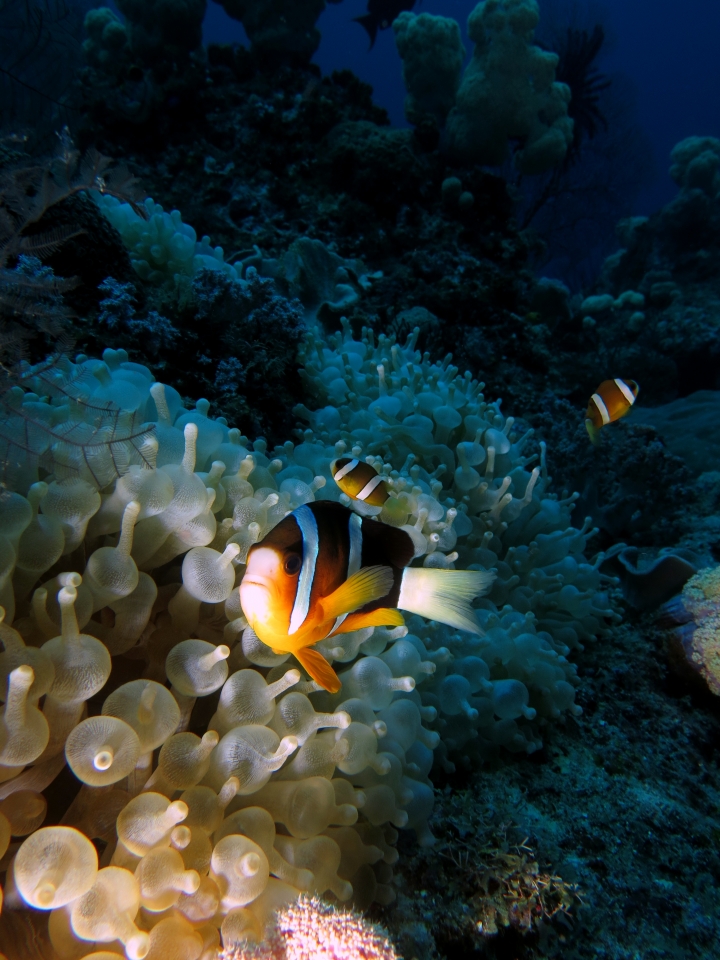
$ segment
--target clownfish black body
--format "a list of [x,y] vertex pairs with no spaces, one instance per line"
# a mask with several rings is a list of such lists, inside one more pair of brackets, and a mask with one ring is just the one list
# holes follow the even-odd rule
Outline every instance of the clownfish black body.
[[639,391],[639,385],[634,381],[617,378],[602,382],[590,399],[586,413],[585,425],[593,445],[598,445],[600,441],[600,430],[605,426],[620,419],[628,413],[637,398]]
[[398,626],[404,623],[400,608],[476,634],[482,633],[469,602],[489,589],[496,574],[484,571],[459,571],[408,566],[415,555],[412,538],[401,529],[361,517],[334,501],[318,501],[303,505],[287,516],[249,551],[246,572],[239,590],[244,614],[258,638],[277,652],[292,652],[311,677],[333,694],[342,685],[328,661],[311,646],[326,638],[372,626]]

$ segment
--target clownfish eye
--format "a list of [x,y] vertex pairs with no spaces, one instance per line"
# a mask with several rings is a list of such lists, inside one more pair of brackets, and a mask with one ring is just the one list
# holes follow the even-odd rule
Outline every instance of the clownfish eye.
[[296,574],[300,571],[302,564],[300,556],[296,554],[291,554],[284,560],[284,569],[285,573],[292,576]]

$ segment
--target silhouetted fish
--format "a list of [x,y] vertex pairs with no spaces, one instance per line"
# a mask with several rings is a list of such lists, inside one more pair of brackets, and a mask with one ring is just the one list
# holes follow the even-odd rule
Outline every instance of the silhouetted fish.
[[401,12],[412,10],[417,0],[368,0],[367,14],[353,19],[364,27],[370,38],[370,48],[374,45],[378,30],[388,29]]

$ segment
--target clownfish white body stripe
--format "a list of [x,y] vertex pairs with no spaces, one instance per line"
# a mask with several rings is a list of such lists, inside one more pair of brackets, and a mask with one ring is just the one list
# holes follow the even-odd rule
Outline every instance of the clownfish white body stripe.
[[398,608],[480,635],[481,631],[469,602],[487,591],[495,578],[494,572],[408,567],[414,556],[414,543],[404,530],[361,517],[334,501],[317,501],[297,508],[251,548],[239,594],[244,614],[258,637],[275,651],[293,653],[312,678],[332,693],[340,689],[340,681],[328,662],[312,645],[328,637],[372,626],[400,626],[404,621]]
[[299,577],[295,601],[290,618],[289,629],[289,634],[295,634],[306,620],[310,605],[310,597],[319,549],[319,536],[317,524],[311,511],[306,508],[301,507],[295,511],[295,517],[302,534],[303,544],[303,559]]

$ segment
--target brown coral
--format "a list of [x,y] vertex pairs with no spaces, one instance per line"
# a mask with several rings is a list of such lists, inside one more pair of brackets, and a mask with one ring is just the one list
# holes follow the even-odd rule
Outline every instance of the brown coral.
[[715,695],[720,695],[720,566],[701,570],[686,583],[681,594],[663,607],[660,616],[660,624],[671,627],[669,650],[673,664],[681,674],[702,680],[707,688]]
[[485,850],[486,858],[477,874],[480,891],[474,899],[479,915],[476,925],[478,932],[485,936],[491,936],[497,933],[500,927],[512,926],[523,933],[529,933],[536,921],[542,918],[551,918],[559,913],[568,913],[573,905],[581,899],[576,885],[566,883],[560,877],[541,871],[532,850],[524,842],[510,850],[494,849]]

